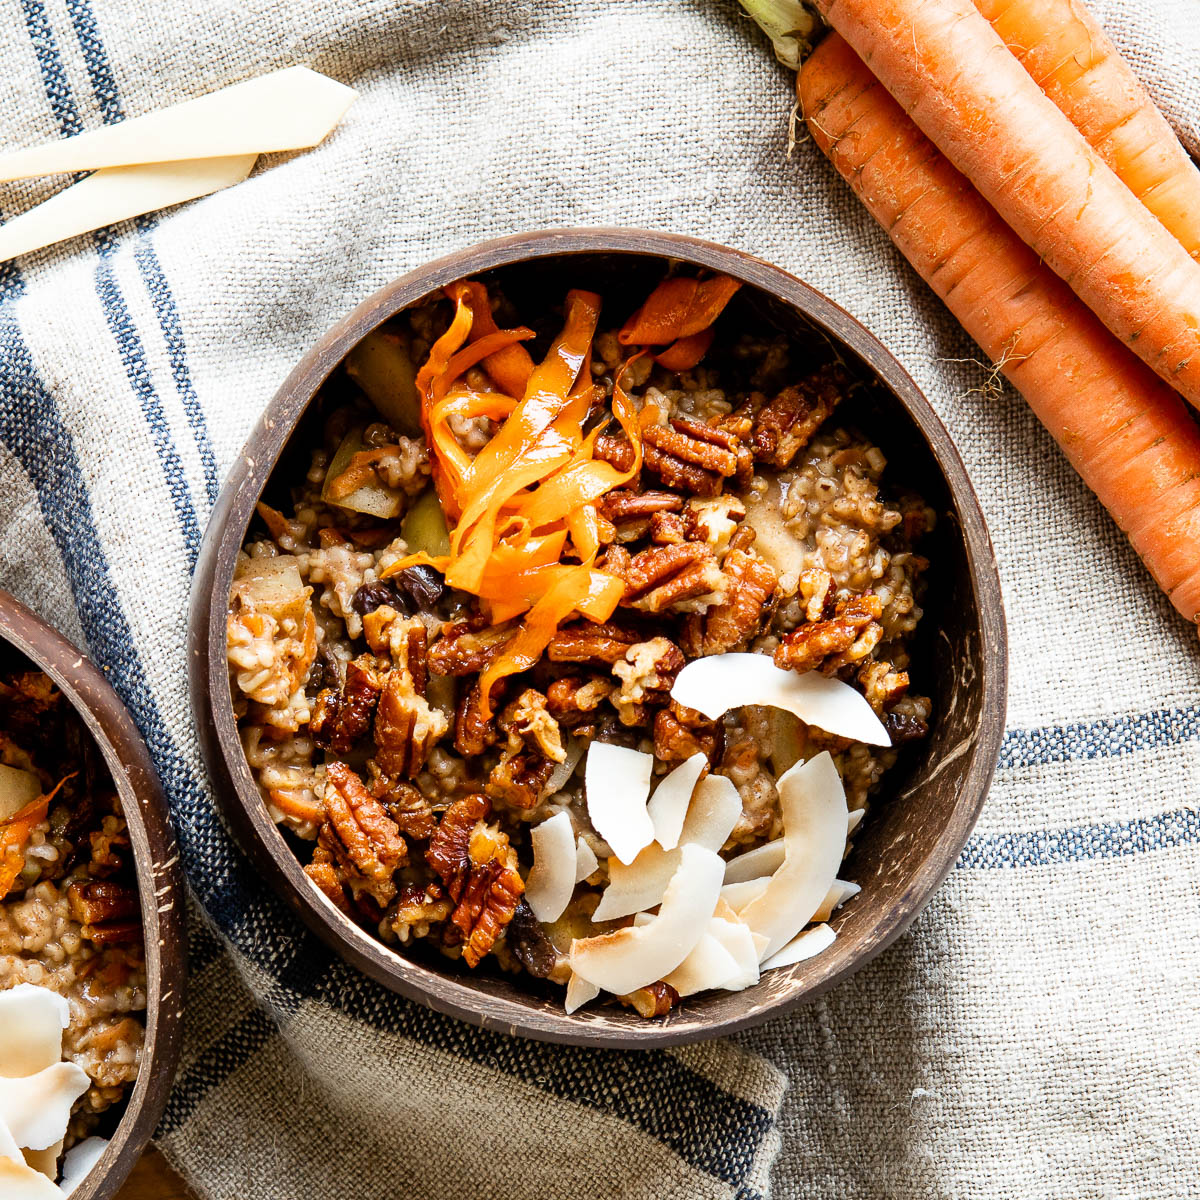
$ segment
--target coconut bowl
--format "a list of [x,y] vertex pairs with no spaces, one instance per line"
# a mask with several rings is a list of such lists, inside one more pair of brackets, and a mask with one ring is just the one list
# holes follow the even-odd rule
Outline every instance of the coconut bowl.
[[133,852],[145,942],[147,998],[143,1052],[139,1073],[106,1150],[74,1195],[79,1200],[107,1200],[116,1195],[147,1145],[163,1113],[179,1062],[187,956],[182,872],[168,810],[150,755],[130,714],[101,671],[72,644],[6,592],[0,591],[0,655],[6,664],[24,659],[50,677],[79,715],[103,757],[121,801]]
[[[357,968],[400,994],[483,1027],[566,1044],[641,1047],[684,1043],[727,1034],[784,1013],[829,989],[877,955],[910,924],[952,868],[980,812],[998,757],[1005,717],[1007,654],[1005,624],[996,564],[980,507],[951,438],[903,367],[869,331],[827,297],[783,270],[732,249],[683,236],[621,229],[543,231],[486,242],[421,267],[377,292],[326,333],[299,363],[266,409],[230,474],[207,529],[194,584],[190,630],[191,689],[203,750],[229,822],[269,883],[318,936]],[[863,889],[831,919],[838,938],[832,947],[813,959],[765,973],[759,984],[737,993],[717,992],[690,997],[666,1018],[648,1021],[614,1004],[587,1007],[567,1016],[560,994],[538,989],[538,981],[464,969],[441,959],[397,953],[337,911],[304,875],[296,855],[269,816],[245,759],[234,718],[226,659],[226,614],[235,561],[258,501],[321,386],[364,334],[463,276],[497,280],[522,312],[522,297],[560,297],[569,286],[597,290],[624,315],[674,261],[729,274],[744,283],[722,318],[735,330],[752,328],[783,332],[798,342],[832,347],[867,388],[868,434],[888,457],[890,479],[915,486],[937,513],[937,529],[921,547],[932,562],[921,631],[914,649],[914,687],[934,699],[930,737],[904,751],[863,823],[842,874]]]

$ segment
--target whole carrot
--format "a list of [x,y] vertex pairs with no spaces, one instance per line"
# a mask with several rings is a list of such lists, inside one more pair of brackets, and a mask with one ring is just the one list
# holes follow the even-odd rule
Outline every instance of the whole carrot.
[[973,0],[976,6],[1038,85],[1141,202],[1184,247],[1193,258],[1200,258],[1200,173],[1130,67],[1081,0]]
[[1200,266],[1139,202],[1035,83],[970,0],[817,0],[819,8],[934,144],[970,180],[1018,235],[1063,279],[1114,334],[1191,402],[1200,408]]
[[1127,535],[1162,589],[1187,619],[1200,622],[1200,430],[1177,395],[1110,335],[1073,293],[1047,268],[903,112],[841,37],[828,36],[805,62],[797,82],[801,105],[812,136],[904,255],[1022,394],[1081,476]]

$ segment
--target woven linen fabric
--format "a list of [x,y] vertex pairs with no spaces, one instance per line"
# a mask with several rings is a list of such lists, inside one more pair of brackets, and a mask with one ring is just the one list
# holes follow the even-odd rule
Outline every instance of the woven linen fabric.
[[[1014,393],[981,394],[977,353],[810,144],[785,156],[791,79],[729,0],[503,3],[492,0],[199,0],[183,7],[135,0],[1,0],[0,145],[27,145],[97,127],[282,65],[303,62],[357,87],[360,97],[330,140],[312,153],[266,156],[247,183],[181,208],[75,241],[0,268],[0,580],[103,664],[143,730],[170,798],[196,906],[186,1051],[159,1142],[201,1197],[747,1197],[914,1197],[1179,1197],[1200,1194],[1200,1060],[1194,1047],[1200,976],[1197,649],[1195,634],[1157,592],[1124,541]],[[386,281],[432,258],[486,237],[535,227],[616,223],[704,235],[775,261],[826,291],[875,331],[921,383],[958,443],[986,510],[1000,563],[1012,641],[1009,729],[991,798],[955,872],[907,935],[858,975],[812,1006],[727,1042],[647,1054],[566,1050],[480,1032],[380,990],[315,944],[258,881],[216,818],[188,712],[184,639],[190,570],[222,477],[287,370],[326,328]],[[1200,140],[1200,13],[1194,0],[1113,0],[1096,8],[1193,150]],[[0,216],[23,210],[62,181],[0,185]]]

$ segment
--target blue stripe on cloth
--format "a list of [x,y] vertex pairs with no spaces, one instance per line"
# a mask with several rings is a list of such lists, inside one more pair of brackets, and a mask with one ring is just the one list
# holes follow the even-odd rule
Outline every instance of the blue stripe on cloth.
[[[135,246],[135,260],[154,309],[164,338],[173,379],[204,471],[206,496],[210,507],[215,503],[219,487],[216,461],[204,414],[191,378],[182,326],[175,300],[152,243],[153,230],[157,222],[153,215],[137,218],[140,235]],[[125,119],[117,83],[89,0],[67,0],[67,8],[84,60],[92,92],[99,106],[105,124],[117,123]]]
[[1017,769],[1082,759],[1118,757],[1139,751],[1200,739],[1200,705],[1105,718],[1093,721],[1023,730],[1009,730],[1004,737],[999,762],[1000,769]]
[[970,839],[956,865],[960,868],[1011,868],[1054,865],[1114,858],[1200,843],[1200,810],[1182,808],[1167,813],[1119,822],[1082,825],[1056,830],[977,835]]

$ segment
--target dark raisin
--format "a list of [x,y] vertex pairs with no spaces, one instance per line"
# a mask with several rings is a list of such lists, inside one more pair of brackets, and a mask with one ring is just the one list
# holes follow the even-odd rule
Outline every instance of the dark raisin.
[[506,932],[506,941],[515,956],[532,976],[544,979],[552,972],[557,960],[557,954],[554,947],[547,937],[526,900],[522,899],[515,908]]
[[425,565],[418,565],[406,568],[398,573],[395,579],[397,586],[412,599],[413,603],[421,610],[431,610],[442,598],[446,590],[443,576],[432,567]]
[[340,688],[340,679],[335,657],[326,644],[322,644],[318,649],[306,682],[306,690],[310,695],[318,693],[327,688]]
[[883,715],[883,724],[889,735],[893,746],[899,745],[924,738],[928,733],[928,725],[923,719],[910,715],[893,712],[888,712]]
[[351,603],[353,610],[360,615],[366,615],[385,605],[398,606],[399,597],[391,584],[385,581],[375,581],[362,584],[354,594]]

